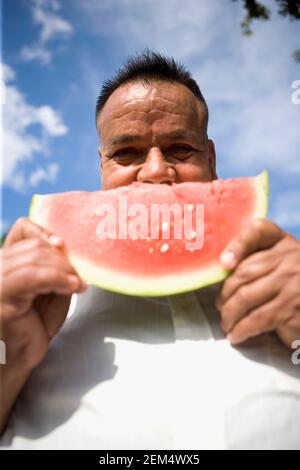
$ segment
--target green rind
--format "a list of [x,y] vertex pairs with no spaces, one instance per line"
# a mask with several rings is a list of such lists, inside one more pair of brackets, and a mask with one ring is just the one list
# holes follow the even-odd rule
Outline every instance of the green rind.
[[95,268],[92,264],[85,261],[74,255],[70,255],[70,260],[73,266],[86,282],[94,285],[97,287],[124,294],[139,296],[162,296],[182,293],[190,291],[222,281],[230,273],[217,264],[205,270],[194,271],[189,273],[157,277],[158,278],[150,277],[142,278],[131,276],[114,271],[97,267]]
[[[44,196],[37,194],[32,197],[29,209],[29,219],[36,223],[41,225],[43,221],[41,217],[39,217],[38,204],[39,200]],[[45,217],[42,218],[45,220]]]
[[[170,275],[157,278],[152,277],[142,278],[131,276],[115,271],[97,267],[75,255],[70,254],[70,262],[85,281],[97,287],[122,294],[140,296],[158,296],[173,295],[195,290],[204,287],[223,281],[228,276],[230,272],[221,267],[221,265],[217,263],[212,267],[189,273]],[[256,208],[253,218],[267,218],[268,208],[269,182],[269,175],[267,170],[265,170],[255,178],[257,188],[256,193],[257,197]],[[29,212],[30,219],[42,225],[46,220],[45,207],[42,214],[39,209],[39,203],[43,196],[35,195],[32,199]]]
[[266,218],[268,214],[269,204],[269,172],[265,169],[262,173],[255,178],[256,182],[257,190],[257,207],[254,216],[260,218]]
[[32,220],[33,220],[34,216],[35,209],[37,198],[40,196],[38,195],[37,194],[32,197],[31,202],[29,208],[29,219]]

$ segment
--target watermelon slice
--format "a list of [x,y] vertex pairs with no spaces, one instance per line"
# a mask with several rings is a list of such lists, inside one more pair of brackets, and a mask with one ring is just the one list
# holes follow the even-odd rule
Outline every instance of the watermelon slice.
[[32,200],[30,211],[31,220],[63,238],[65,242],[71,263],[80,275],[86,282],[105,289],[130,295],[160,296],[180,293],[193,290],[223,280],[229,273],[223,269],[219,262],[220,254],[230,240],[238,235],[241,231],[255,217],[266,217],[268,202],[268,174],[265,170],[257,177],[239,178],[201,183],[191,182],[169,186],[143,183],[136,183],[113,190],[86,192],[75,191],[48,195],[35,195]]

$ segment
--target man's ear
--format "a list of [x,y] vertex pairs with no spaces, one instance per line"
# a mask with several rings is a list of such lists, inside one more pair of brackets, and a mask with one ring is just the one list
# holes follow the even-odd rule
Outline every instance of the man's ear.
[[102,148],[98,147],[98,154],[100,158],[100,171],[101,187],[103,184],[103,177],[102,179],[103,171],[103,164],[101,154],[101,149]]
[[215,146],[213,140],[209,139],[208,140],[208,159],[211,173],[212,177],[213,180],[218,178],[216,171],[216,157]]
[[100,158],[100,166],[101,172],[102,174],[103,166],[101,154],[101,149],[99,145],[98,150],[98,154]]

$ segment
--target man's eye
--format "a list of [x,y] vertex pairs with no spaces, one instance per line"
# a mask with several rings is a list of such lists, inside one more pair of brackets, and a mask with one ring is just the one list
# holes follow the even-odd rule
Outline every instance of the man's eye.
[[178,145],[171,147],[168,151],[168,153],[176,158],[187,158],[192,151],[193,150],[191,147],[179,145]]
[[187,146],[179,145],[178,145],[171,147],[170,151],[171,150],[176,151],[182,151],[182,152],[186,151],[190,151],[191,149],[191,147]]
[[135,160],[138,156],[138,154],[137,150],[128,148],[129,149],[122,149],[116,152],[115,153],[113,157],[119,163],[123,163],[125,164]]

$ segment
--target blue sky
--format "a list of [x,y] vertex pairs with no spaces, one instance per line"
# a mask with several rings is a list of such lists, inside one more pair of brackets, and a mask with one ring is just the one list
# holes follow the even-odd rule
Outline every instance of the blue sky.
[[295,62],[290,54],[300,46],[300,22],[293,22],[276,15],[274,0],[264,1],[273,12],[271,21],[253,23],[254,36],[247,38],[241,34],[240,23],[244,15],[242,3],[229,0],[167,0],[163,2],[159,0],[2,0],[3,41],[2,48],[2,75],[5,82],[5,102],[3,106],[2,231],[11,225],[19,216],[27,214],[31,196],[35,193],[46,193],[73,190],[96,190],[100,188],[98,142],[94,122],[95,102],[103,80],[109,77],[126,59],[128,55],[148,48],[173,56],[188,67],[198,82],[208,102],[210,112],[209,135],[216,143],[219,177],[255,175],[265,168],[269,168],[271,179],[270,217],[300,239],[300,105],[292,102],[292,83],[300,79],[300,65]]

